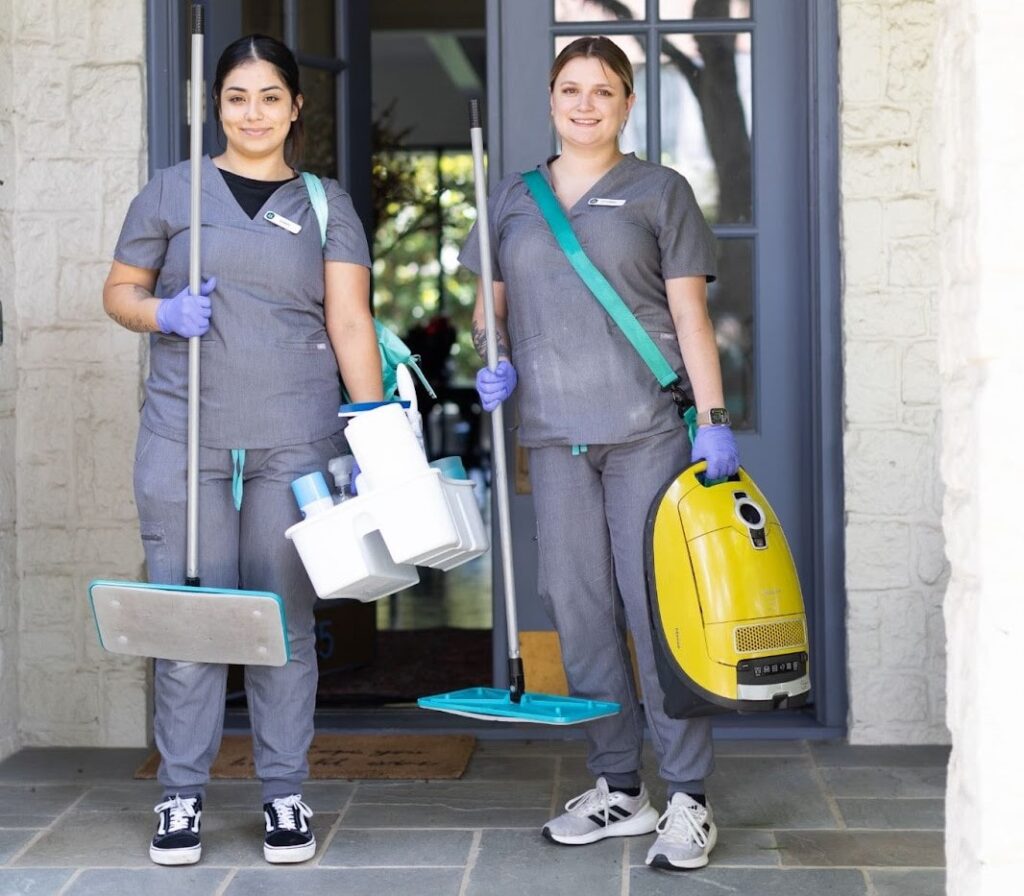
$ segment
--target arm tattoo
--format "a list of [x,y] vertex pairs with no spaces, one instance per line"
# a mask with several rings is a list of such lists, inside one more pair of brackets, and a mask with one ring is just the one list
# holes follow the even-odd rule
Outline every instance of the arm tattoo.
[[[133,332],[142,333],[147,333],[152,331],[150,326],[142,315],[135,313],[124,313],[117,311],[109,311],[109,315],[116,323]],[[133,296],[140,302],[153,297],[152,293],[140,285],[132,285]]]
[[[486,353],[487,349],[486,340],[486,331],[474,322],[472,326],[472,341],[480,357],[486,360]],[[510,357],[510,353],[501,332],[496,332],[497,355],[499,359]]]

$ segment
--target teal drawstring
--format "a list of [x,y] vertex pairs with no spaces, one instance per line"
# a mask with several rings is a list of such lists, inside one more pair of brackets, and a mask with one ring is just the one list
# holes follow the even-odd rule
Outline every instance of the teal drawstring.
[[588,448],[587,444],[573,444],[572,447],[572,456],[576,457],[587,453]]
[[242,503],[243,493],[243,480],[242,476],[244,468],[246,449],[232,449],[231,453],[233,465],[232,492],[236,511],[240,511]]

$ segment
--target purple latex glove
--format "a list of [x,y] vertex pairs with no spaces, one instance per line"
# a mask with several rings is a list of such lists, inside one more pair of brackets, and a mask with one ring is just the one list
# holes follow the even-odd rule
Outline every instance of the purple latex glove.
[[172,298],[163,299],[157,309],[156,316],[157,325],[164,334],[173,333],[184,338],[189,338],[203,335],[208,331],[212,308],[209,296],[216,287],[216,277],[211,277],[201,283],[199,295],[190,294],[188,285]]
[[480,369],[476,376],[476,388],[484,410],[488,412],[492,411],[500,404],[509,398],[516,387],[518,379],[516,371],[512,364],[506,360],[500,360],[493,371],[486,367]]
[[727,425],[709,425],[698,427],[692,447],[692,462],[707,460],[706,480],[721,479],[735,474],[739,466],[738,450],[731,428]]

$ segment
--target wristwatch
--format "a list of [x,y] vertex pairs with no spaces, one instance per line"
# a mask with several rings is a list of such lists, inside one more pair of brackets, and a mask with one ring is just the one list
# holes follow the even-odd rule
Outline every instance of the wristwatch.
[[729,413],[726,408],[716,407],[697,413],[696,421],[698,425],[730,425],[731,422]]

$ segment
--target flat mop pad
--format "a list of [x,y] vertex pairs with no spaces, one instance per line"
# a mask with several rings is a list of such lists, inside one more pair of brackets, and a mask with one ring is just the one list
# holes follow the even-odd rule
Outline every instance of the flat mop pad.
[[289,651],[283,605],[280,596],[267,592],[247,591],[97,580],[90,584],[89,595],[101,645],[112,653],[186,661],[226,664],[282,666],[289,660]]
[[571,725],[617,714],[621,710],[618,703],[538,693],[523,693],[518,703],[512,701],[509,691],[495,688],[477,687],[421,698],[417,702],[419,707],[482,720],[509,722],[525,722],[554,725]]

